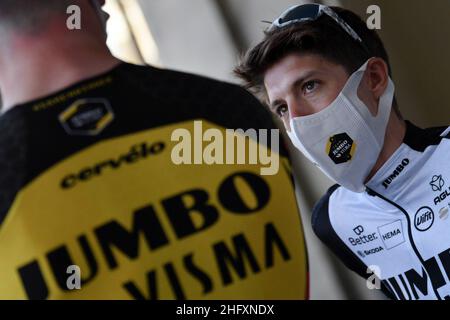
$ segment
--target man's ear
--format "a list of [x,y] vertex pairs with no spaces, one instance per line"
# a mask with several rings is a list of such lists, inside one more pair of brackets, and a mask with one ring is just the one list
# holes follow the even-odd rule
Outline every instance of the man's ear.
[[367,63],[366,71],[365,71],[363,79],[357,93],[359,98],[365,103],[368,108],[370,113],[375,117],[378,113],[378,108],[379,100],[382,95],[385,91],[387,87],[389,78],[387,65],[383,59],[376,57],[372,57]]
[[367,82],[369,90],[372,92],[374,99],[378,102],[380,98],[386,90],[388,84],[389,78],[389,74],[388,67],[385,61],[381,58],[376,57],[369,60],[367,67],[367,78],[368,76]]

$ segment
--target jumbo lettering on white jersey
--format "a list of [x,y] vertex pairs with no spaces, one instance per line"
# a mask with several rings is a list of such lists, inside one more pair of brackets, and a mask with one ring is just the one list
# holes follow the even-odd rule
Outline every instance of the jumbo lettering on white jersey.
[[[400,147],[370,181],[366,186],[375,192],[355,193],[340,187],[333,192],[329,199],[329,217],[332,228],[349,249],[367,266],[376,265],[381,270],[380,278],[396,299],[450,299],[450,219],[447,219],[450,206],[450,141],[448,137],[450,128],[441,133],[442,140],[419,151],[404,143]],[[384,181],[403,164],[401,172],[390,181],[387,189]]]

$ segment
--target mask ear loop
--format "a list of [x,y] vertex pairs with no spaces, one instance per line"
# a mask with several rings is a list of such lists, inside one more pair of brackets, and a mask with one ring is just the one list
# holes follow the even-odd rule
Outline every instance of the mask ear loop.
[[[368,118],[373,120],[372,124],[368,124],[370,128],[372,133],[376,136],[377,141],[384,141],[384,137],[387,124],[391,112],[394,92],[395,90],[395,86],[393,82],[389,76],[388,80],[388,84],[384,92],[381,96],[378,103],[378,107],[377,114],[373,116],[364,102],[359,98],[358,94],[358,90],[354,91],[349,91],[344,89],[351,99],[357,103],[357,110],[363,118]],[[370,57],[366,62],[356,73],[361,72],[360,76],[356,77],[351,80],[355,81],[359,80],[359,85],[364,74],[367,69],[367,65],[371,59]],[[382,127],[382,130],[379,128]]]

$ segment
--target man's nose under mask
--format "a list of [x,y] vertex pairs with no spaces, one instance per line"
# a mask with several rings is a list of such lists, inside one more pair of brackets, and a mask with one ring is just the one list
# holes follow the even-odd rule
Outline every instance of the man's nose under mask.
[[350,76],[343,89],[338,96],[329,106],[317,113],[306,116],[291,118],[290,123],[291,130],[288,134],[293,144],[311,161],[316,165],[330,178],[346,188],[355,192],[364,192],[365,188],[364,183],[366,179],[377,160],[384,144],[384,138],[391,111],[395,88],[391,79],[389,78],[388,85],[379,101],[377,116],[373,116],[366,105],[359,98],[357,93],[367,66],[368,60],[364,65]]

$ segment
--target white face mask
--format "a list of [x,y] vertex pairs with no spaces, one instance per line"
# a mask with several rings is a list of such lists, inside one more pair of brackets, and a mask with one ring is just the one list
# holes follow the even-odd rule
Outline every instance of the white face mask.
[[319,112],[311,115],[293,118],[289,121],[291,130],[288,134],[293,144],[310,160],[316,165],[330,178],[346,188],[355,192],[365,192],[364,182],[377,160],[383,146],[385,134],[391,111],[395,88],[390,77],[386,90],[380,98],[377,115],[373,116],[366,105],[359,99],[357,92],[367,66],[367,61],[361,68],[351,75],[343,89],[336,99],[327,107]]

